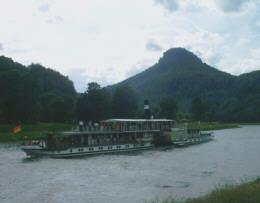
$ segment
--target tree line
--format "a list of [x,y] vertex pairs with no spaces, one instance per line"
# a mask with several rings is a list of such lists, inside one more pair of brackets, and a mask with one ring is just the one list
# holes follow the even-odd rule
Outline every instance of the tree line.
[[[145,118],[144,106],[140,104],[136,93],[131,86],[119,86],[110,94],[106,89],[101,87],[98,83],[93,82],[88,84],[88,87],[85,93],[80,94],[76,97],[74,108],[75,116],[78,120],[99,122],[98,121],[107,119],[112,118],[122,118],[120,119],[129,118]],[[178,104],[174,98],[170,96],[165,96],[161,101],[159,105],[153,104],[151,105],[150,110],[151,117],[156,118],[163,118],[170,119],[179,120],[184,118],[192,120],[205,120],[212,121],[215,114],[215,107],[212,107],[209,112],[205,111],[207,110],[206,104],[201,99],[197,97],[192,100],[191,105],[189,112],[178,112]]]
[[[189,82],[194,82],[190,89],[187,87],[180,89],[182,86],[179,87],[163,85],[168,79],[164,77],[157,81],[156,78],[152,79],[153,92],[146,90],[146,86],[137,82],[134,83],[135,85],[124,83],[119,84],[113,88],[105,87],[105,88],[94,82],[89,83],[84,93],[76,93],[72,80],[49,68],[46,68],[39,64],[32,64],[26,67],[0,55],[0,123],[10,123],[21,122],[26,123],[49,122],[77,122],[80,120],[97,122],[104,119],[113,118],[144,118],[143,103],[144,97],[150,101],[150,107],[151,115],[155,118],[181,119],[185,118],[189,120],[235,122],[260,122],[260,82],[259,84],[260,71],[257,71],[239,76],[236,80],[235,87],[227,91],[221,86],[218,93],[209,90],[188,97],[187,95],[192,89],[196,89],[196,82],[190,79]],[[141,97],[136,89],[144,91]],[[227,97],[226,94],[232,90],[234,92]],[[177,81],[178,78],[185,78],[179,75],[173,81]],[[177,89],[179,93],[175,95],[168,91],[177,92]],[[159,80],[160,88],[155,88]],[[180,100],[180,93],[185,100]],[[150,97],[157,97],[157,102]],[[151,81],[152,76],[155,72],[148,77]],[[145,77],[137,81],[145,81]],[[193,74],[190,70],[186,75]],[[148,72],[156,71],[151,68]],[[206,89],[204,84],[201,88]],[[167,91],[162,88],[166,87]],[[217,84],[212,83],[213,86]]]

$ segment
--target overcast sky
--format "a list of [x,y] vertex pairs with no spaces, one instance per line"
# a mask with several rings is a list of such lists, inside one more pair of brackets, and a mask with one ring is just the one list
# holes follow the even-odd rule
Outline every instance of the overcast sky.
[[209,65],[226,72],[236,75],[260,69],[260,0],[54,0],[0,0],[0,54],[11,58],[15,61],[27,65],[34,63],[39,63],[46,67],[56,70],[73,80],[76,90],[83,93],[86,89],[88,82],[97,82],[102,86],[116,83],[136,74],[155,64],[167,49],[178,47],[183,47],[194,53]]

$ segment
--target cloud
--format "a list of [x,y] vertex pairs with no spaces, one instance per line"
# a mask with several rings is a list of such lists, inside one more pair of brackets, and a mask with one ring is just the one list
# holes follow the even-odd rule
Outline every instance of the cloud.
[[63,18],[60,16],[55,16],[56,21],[59,22],[63,22]]
[[51,19],[49,19],[45,22],[48,24],[53,24],[53,20]]
[[234,0],[236,1],[232,0],[215,0],[215,3],[222,11],[227,13],[232,12],[240,12],[245,4],[245,3],[249,1],[250,0]]
[[224,71],[232,73],[236,75],[241,75],[239,74],[250,72],[256,70],[260,70],[260,48],[256,49],[252,49],[250,50],[250,54],[248,58],[245,58],[237,61],[234,65],[229,68],[225,69]]
[[1,42],[0,45],[0,51],[5,49],[3,49],[3,44]]
[[208,61],[209,65],[210,64],[214,67],[220,62],[222,58],[222,54],[218,52],[214,53],[213,53],[209,56]]
[[163,50],[163,48],[153,40],[148,40],[146,44],[146,50],[149,51],[159,51]]
[[174,12],[178,10],[179,7],[178,0],[155,0],[155,3],[160,4],[166,9],[170,12]]
[[154,61],[153,59],[144,59],[142,60],[141,60],[134,64],[131,68],[131,69],[126,72],[125,77],[128,78],[133,76],[137,74],[142,72],[147,69],[153,65]]
[[46,20],[47,25],[48,24],[59,23],[63,22],[63,18],[60,16],[55,16],[54,18]]
[[45,13],[50,9],[50,5],[46,4],[42,4],[44,5],[39,6],[39,10],[44,13]]
[[74,85],[75,88],[77,92],[82,93],[86,91],[87,85],[87,80],[86,76],[84,76],[85,71],[86,73],[86,69],[80,68],[73,68],[75,69],[71,69],[67,70],[65,74],[66,74],[70,77],[68,78],[73,81]]
[[69,69],[63,73],[69,76],[70,79],[74,82],[74,86],[77,92],[82,93],[86,91],[89,82],[97,82],[102,87],[106,87],[104,86],[115,84],[122,73],[114,68],[99,69],[95,67],[93,68],[77,68]]

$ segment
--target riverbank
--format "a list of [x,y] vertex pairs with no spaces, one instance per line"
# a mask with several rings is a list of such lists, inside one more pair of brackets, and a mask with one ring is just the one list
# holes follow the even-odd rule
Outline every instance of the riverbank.
[[229,123],[213,122],[190,122],[189,124],[188,122],[188,127],[192,128],[193,127],[200,128],[204,131],[216,130],[225,129],[237,128],[242,124],[236,123]]
[[[197,198],[189,199],[185,201],[180,201],[176,200],[171,197],[170,197],[166,199],[161,202],[163,203],[215,203],[234,203],[232,202],[241,203],[253,203],[260,202],[260,178],[259,176],[256,180],[251,182],[238,184],[225,184],[224,186],[220,186],[213,190],[208,194],[202,197]],[[162,201],[158,200],[152,200],[151,203],[158,203]]]
[[21,128],[22,130],[20,132],[16,133],[13,132],[14,125],[0,125],[0,142],[13,142],[23,140],[27,137],[26,139],[31,140],[35,140],[44,139],[47,132],[69,131],[72,129],[72,124],[49,123],[48,123],[39,123],[35,124],[21,124]]
[[[10,142],[24,140],[26,136],[27,137],[26,139],[30,140],[34,139],[35,140],[43,139],[44,138],[46,133],[48,132],[69,131],[71,130],[73,125],[71,124],[49,123],[39,123],[37,124],[21,124],[22,131],[21,129],[21,131],[17,133],[13,133],[13,131],[14,125],[0,125],[0,142]],[[198,127],[205,131],[224,129],[236,128],[240,125],[245,125],[247,124],[232,123],[208,122],[190,122],[192,123],[188,123],[188,127]]]

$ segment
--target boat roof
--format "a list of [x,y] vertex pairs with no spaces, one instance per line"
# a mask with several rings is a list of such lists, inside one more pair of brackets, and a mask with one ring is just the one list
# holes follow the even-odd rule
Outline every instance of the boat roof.
[[106,122],[104,123],[113,122],[175,122],[175,120],[165,119],[106,119],[108,120],[103,120],[100,122]]
[[108,134],[112,132],[108,131],[67,131],[65,132],[56,132],[55,134],[59,136],[65,136],[72,135],[70,136],[81,135],[94,135],[99,134],[97,135],[102,134]]

